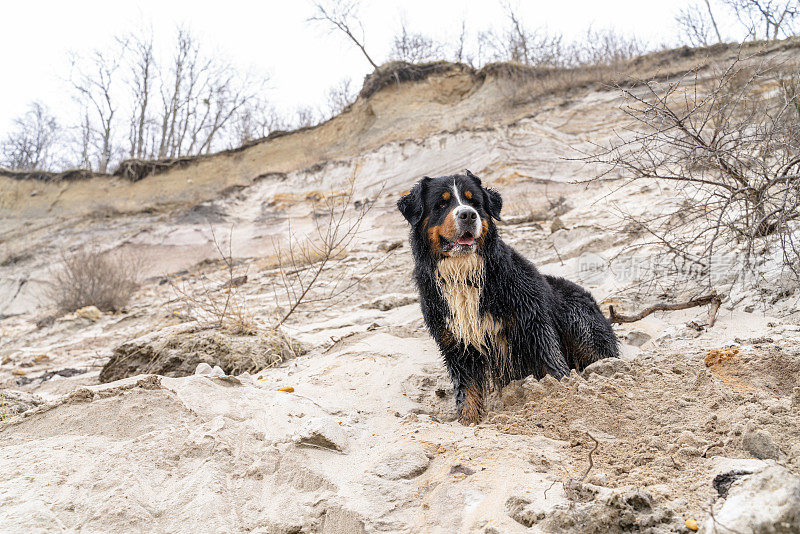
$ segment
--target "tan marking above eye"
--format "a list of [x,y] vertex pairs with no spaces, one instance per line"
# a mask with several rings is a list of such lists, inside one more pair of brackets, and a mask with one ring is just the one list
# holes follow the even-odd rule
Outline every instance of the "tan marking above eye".
[[464,190],[464,196],[468,199],[472,199],[473,194],[472,193],[470,190],[466,190],[465,192]]
[[445,200],[449,200],[451,196],[449,192],[445,192],[443,193],[442,194],[442,199]]

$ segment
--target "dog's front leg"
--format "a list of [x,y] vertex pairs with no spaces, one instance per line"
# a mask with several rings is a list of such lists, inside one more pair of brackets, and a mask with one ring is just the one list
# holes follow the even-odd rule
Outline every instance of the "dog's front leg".
[[456,391],[458,419],[460,423],[466,426],[479,423],[482,419],[485,412],[484,405],[485,389],[482,384],[472,381],[457,387],[457,393]]
[[443,351],[445,362],[454,385],[457,412],[459,422],[466,425],[480,422],[484,415],[484,401],[487,389],[487,377],[484,358],[477,350],[470,346],[466,347],[459,343]]

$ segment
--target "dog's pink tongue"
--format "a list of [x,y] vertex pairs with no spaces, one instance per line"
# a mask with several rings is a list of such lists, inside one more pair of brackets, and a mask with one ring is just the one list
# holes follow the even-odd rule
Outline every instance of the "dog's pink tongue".
[[474,241],[474,237],[462,237],[457,239],[457,243],[460,245],[472,245]]

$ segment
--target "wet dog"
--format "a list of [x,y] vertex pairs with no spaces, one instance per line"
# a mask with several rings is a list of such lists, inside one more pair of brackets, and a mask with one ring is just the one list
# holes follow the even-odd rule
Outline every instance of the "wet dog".
[[484,399],[490,389],[530,375],[540,379],[547,373],[559,379],[574,369],[580,370],[598,359],[618,356],[618,343],[609,322],[602,314],[595,300],[586,290],[565,279],[541,274],[534,265],[499,238],[495,222],[501,218],[502,198],[497,191],[483,187],[479,178],[468,171],[464,174],[422,179],[398,201],[398,209],[412,226],[410,239],[415,262],[414,277],[419,292],[423,316],[429,330],[439,347],[454,386],[459,421],[466,425],[480,421],[484,413]]

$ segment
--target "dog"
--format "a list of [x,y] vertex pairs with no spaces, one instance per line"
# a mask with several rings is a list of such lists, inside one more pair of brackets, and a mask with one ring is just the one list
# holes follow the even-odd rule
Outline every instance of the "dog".
[[479,422],[484,415],[485,398],[489,391],[530,375],[538,379],[548,374],[558,379],[603,358],[619,357],[618,343],[610,323],[588,291],[565,279],[542,274],[527,260],[499,237],[495,221],[499,221],[503,202],[498,191],[483,187],[480,179],[468,170],[463,174],[422,178],[397,203],[397,207],[411,226],[410,239],[415,265],[413,276],[420,295],[420,304],[426,326],[438,345],[453,384],[459,421],[466,425]]

